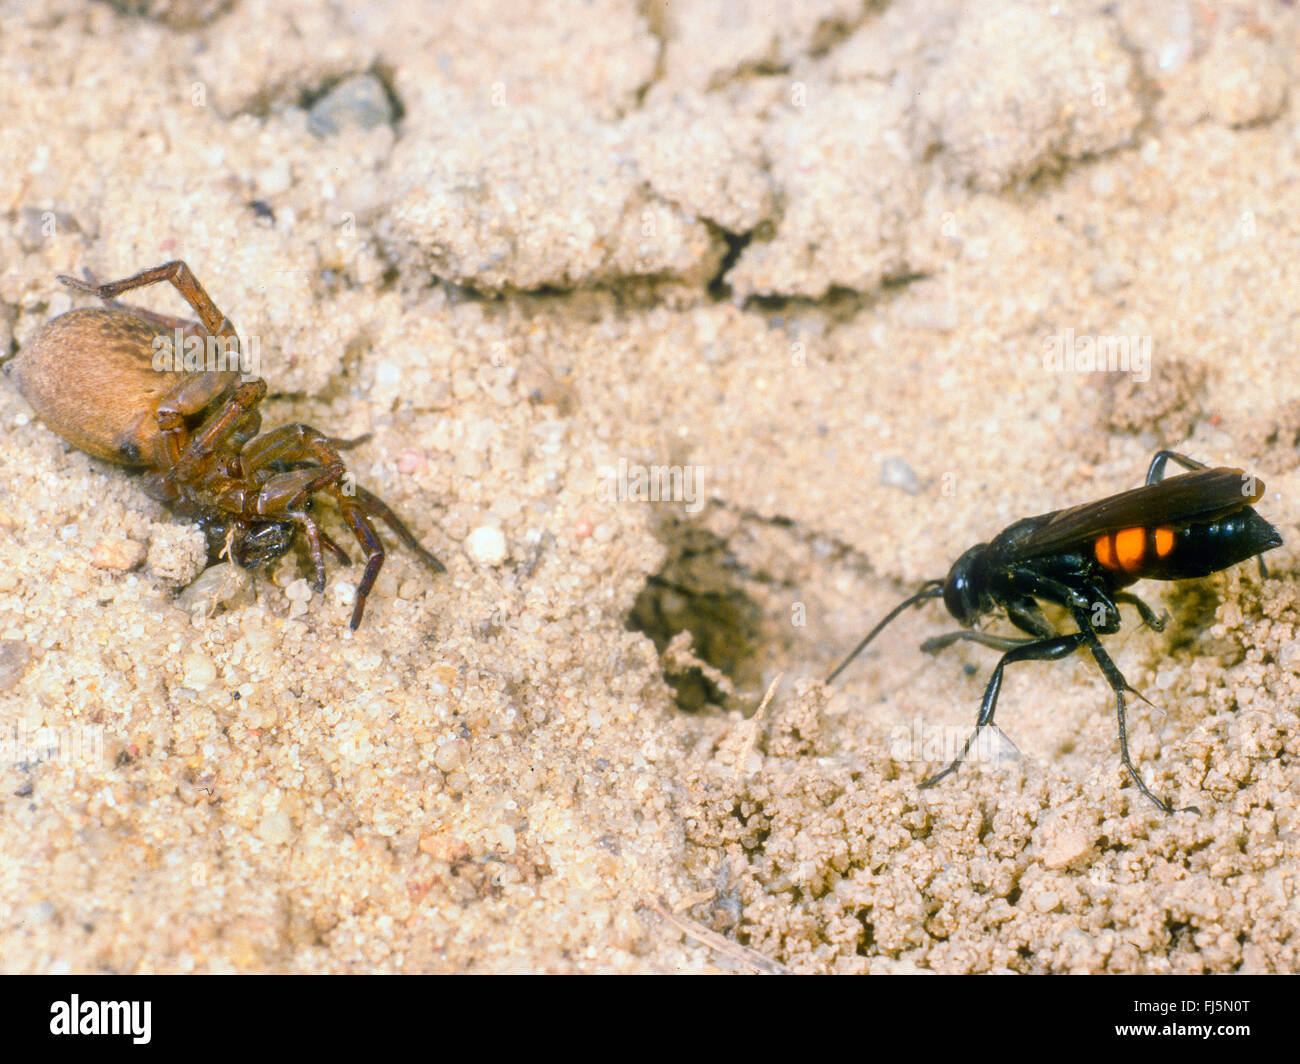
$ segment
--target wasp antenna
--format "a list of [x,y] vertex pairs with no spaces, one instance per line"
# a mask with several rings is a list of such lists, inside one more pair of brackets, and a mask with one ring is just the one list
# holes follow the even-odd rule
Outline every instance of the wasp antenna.
[[925,583],[921,590],[897,606],[878,623],[860,642],[844,660],[827,678],[825,683],[830,684],[866,647],[887,625],[908,608],[924,601],[938,597],[943,594],[943,580],[932,580]]

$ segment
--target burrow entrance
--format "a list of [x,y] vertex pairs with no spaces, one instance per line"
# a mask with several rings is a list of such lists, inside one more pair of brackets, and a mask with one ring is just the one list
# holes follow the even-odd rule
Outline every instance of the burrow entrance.
[[[684,630],[692,633],[694,655],[727,676],[738,691],[755,688],[761,683],[758,652],[762,639],[763,608],[742,588],[745,578],[740,564],[723,539],[699,525],[674,516],[663,518],[656,533],[668,548],[668,556],[658,572],[650,576],[630,611],[627,627],[650,636],[661,656],[674,637]],[[727,704],[727,695],[700,668],[690,668],[680,672],[665,672],[665,679],[674,690],[678,707],[691,712]]]

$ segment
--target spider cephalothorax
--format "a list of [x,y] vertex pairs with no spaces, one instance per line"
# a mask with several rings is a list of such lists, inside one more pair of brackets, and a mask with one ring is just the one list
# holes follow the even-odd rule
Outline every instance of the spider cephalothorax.
[[[289,424],[261,434],[259,405],[268,391],[263,380],[240,375],[239,368],[160,370],[159,349],[184,338],[219,342],[238,367],[239,341],[234,329],[182,261],[173,261],[122,280],[100,285],[60,276],[62,283],[105,299],[107,306],[74,310],[50,321],[16,359],[13,371],[21,392],[48,426],[69,442],[95,457],[145,471],[145,491],[203,527],[211,550],[249,569],[264,565],[287,553],[301,529],[314,571],[314,585],[319,592],[325,586],[324,548],[348,563],[347,555],[320,527],[312,511],[314,494],[327,491],[366,555],[366,567],[357,591],[350,627],[357,628],[386,553],[371,518],[380,518],[432,571],[444,569],[381,500],[353,483],[338,452],[364,441],[334,439],[305,424]],[[115,302],[125,291],[165,281],[172,283],[200,317],[195,323]],[[179,359],[162,359],[163,366],[176,366]]]

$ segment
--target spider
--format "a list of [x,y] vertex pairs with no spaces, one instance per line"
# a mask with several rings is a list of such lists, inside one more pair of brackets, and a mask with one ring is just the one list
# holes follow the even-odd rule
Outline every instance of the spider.
[[[289,424],[261,433],[259,405],[268,393],[263,379],[242,375],[237,368],[202,368],[170,373],[157,368],[160,349],[180,360],[179,344],[223,347],[228,358],[221,367],[239,366],[240,344],[234,329],[183,261],[176,260],[103,285],[59,275],[61,283],[104,300],[105,306],[72,310],[51,320],[15,359],[13,371],[20,391],[49,428],[76,447],[97,458],[142,471],[144,491],[205,530],[210,563],[224,556],[244,568],[262,567],[289,551],[300,528],[304,535],[318,593],[325,589],[325,548],[349,565],[348,555],[320,527],[313,513],[315,493],[328,491],[367,558],[349,625],[355,631],[386,555],[371,518],[379,518],[432,572],[446,571],[383,501],[352,482],[339,453],[370,438],[334,439],[305,424]],[[198,315],[197,323],[116,302],[117,295],[162,282],[170,282]]]

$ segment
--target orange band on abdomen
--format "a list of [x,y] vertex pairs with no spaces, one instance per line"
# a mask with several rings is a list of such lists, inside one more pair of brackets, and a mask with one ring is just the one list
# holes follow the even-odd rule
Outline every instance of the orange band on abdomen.
[[1140,527],[1123,530],[1115,534],[1115,552],[1119,564],[1125,572],[1132,573],[1140,568],[1145,554],[1146,530]]
[[1162,526],[1155,529],[1154,535],[1156,556],[1163,558],[1171,552],[1174,546],[1175,537],[1173,528],[1168,526]]

